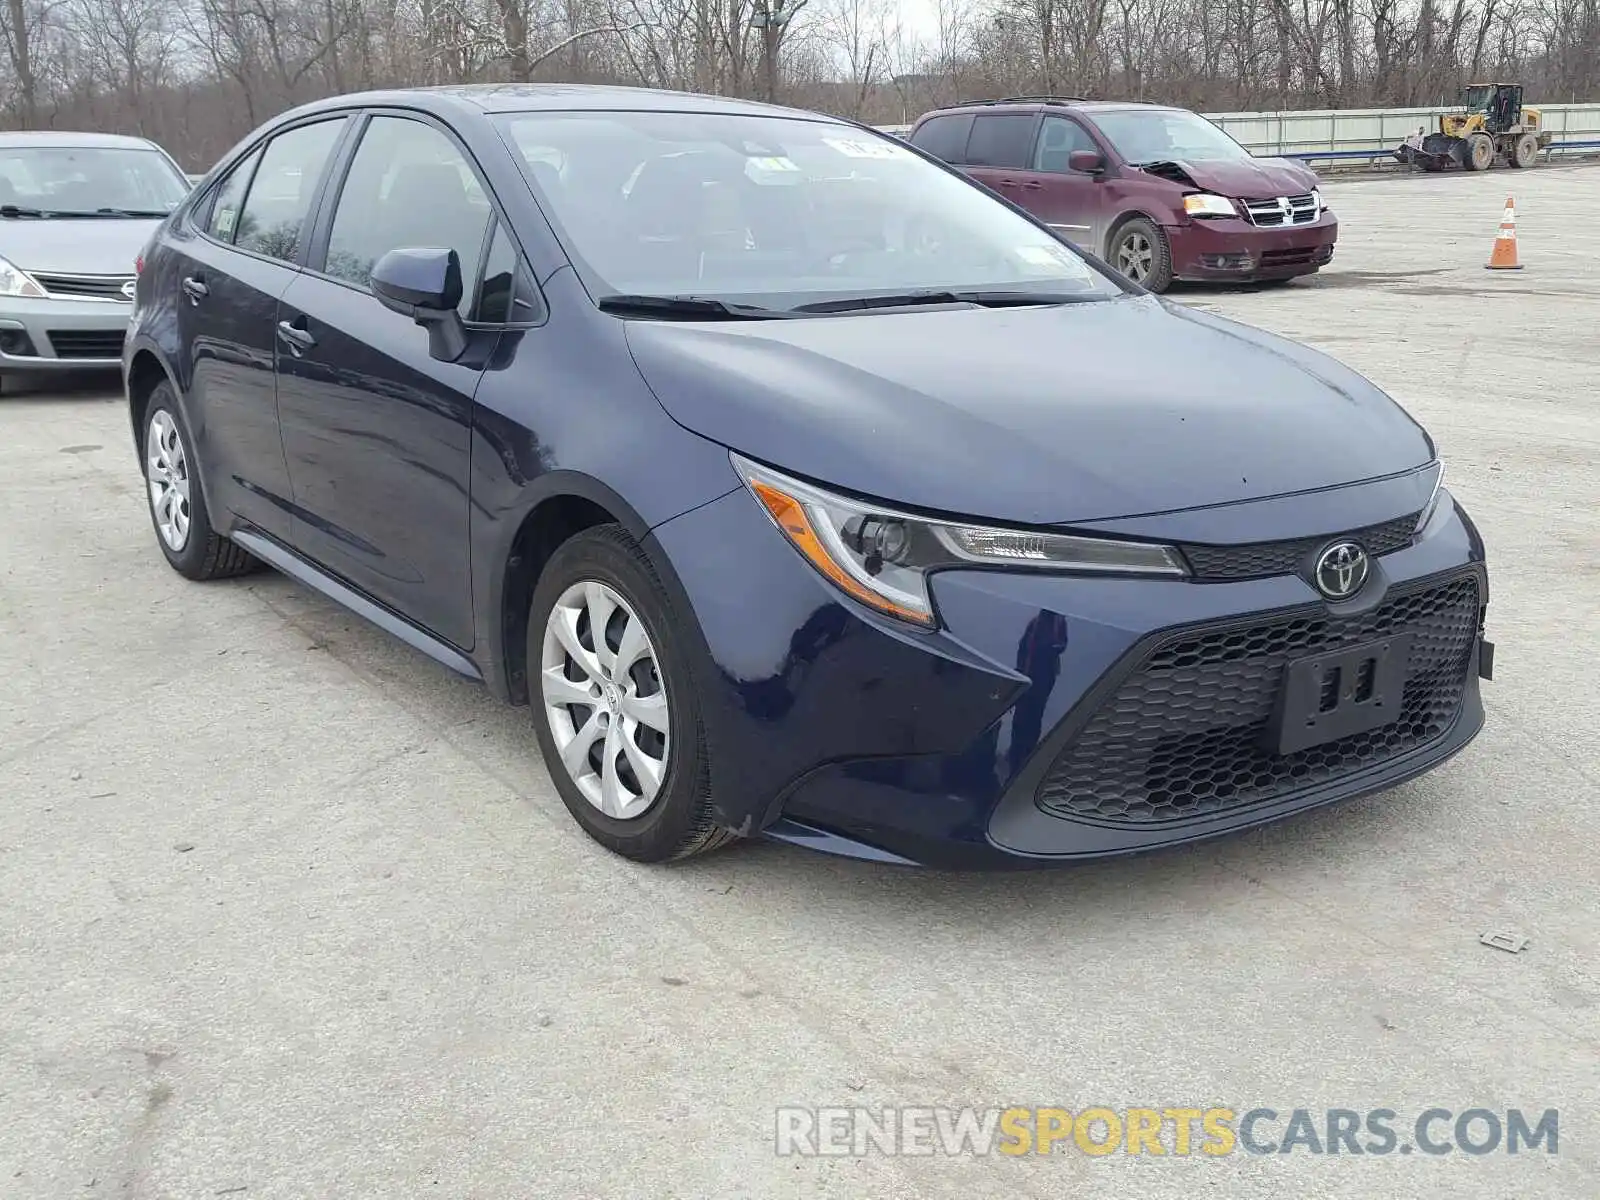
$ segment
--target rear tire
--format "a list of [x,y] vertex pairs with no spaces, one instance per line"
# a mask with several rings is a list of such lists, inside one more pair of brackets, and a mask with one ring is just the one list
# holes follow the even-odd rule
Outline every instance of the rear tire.
[[1537,135],[1530,133],[1518,137],[1510,163],[1513,167],[1521,169],[1532,167],[1536,162],[1539,148]]
[[589,527],[559,546],[542,571],[530,604],[526,650],[528,689],[536,736],[549,774],[570,813],[590,837],[613,852],[638,862],[655,863],[684,858],[717,848],[737,835],[713,822],[708,751],[700,703],[688,662],[689,636],[679,615],[644,551],[619,524]]
[[1170,250],[1161,229],[1147,218],[1137,217],[1126,221],[1114,231],[1109,242],[1107,260],[1114,269],[1127,278],[1154,293],[1165,292],[1173,280]]
[[163,382],[153,391],[146,409],[139,453],[145,465],[146,496],[157,541],[170,566],[188,579],[199,581],[228,578],[251,572],[261,564],[252,555],[214,531],[209,519],[191,439],[170,384]]
[[1494,143],[1488,135],[1483,133],[1474,133],[1467,137],[1463,165],[1467,170],[1476,171],[1488,170],[1492,165],[1495,155]]

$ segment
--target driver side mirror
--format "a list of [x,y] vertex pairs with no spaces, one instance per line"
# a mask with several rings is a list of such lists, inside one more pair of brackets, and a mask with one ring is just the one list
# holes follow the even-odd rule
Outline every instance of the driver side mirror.
[[372,294],[384,307],[411,319],[428,330],[430,355],[439,361],[455,362],[466,349],[466,334],[458,309],[463,292],[460,260],[455,250],[434,248],[401,248],[385,253],[372,268],[369,285]]
[[1098,174],[1103,170],[1104,164],[1103,158],[1098,152],[1091,150],[1075,150],[1068,155],[1068,166],[1071,171],[1088,174]]

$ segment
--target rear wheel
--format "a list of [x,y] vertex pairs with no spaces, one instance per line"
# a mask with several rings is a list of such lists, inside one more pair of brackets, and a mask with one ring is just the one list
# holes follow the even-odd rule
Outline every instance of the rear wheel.
[[1127,278],[1152,292],[1164,292],[1172,281],[1172,267],[1169,247],[1159,228],[1151,221],[1143,217],[1132,219],[1120,226],[1112,235],[1108,258],[1111,265]]
[[1535,164],[1538,152],[1538,139],[1535,134],[1527,133],[1518,138],[1510,164],[1517,168],[1528,168]]
[[699,701],[687,663],[687,638],[669,597],[641,548],[619,525],[605,525],[584,530],[559,547],[542,572],[530,606],[527,651],[530,702],[537,738],[549,773],[570,813],[593,839],[618,854],[642,862],[659,862],[693,855],[720,846],[735,836],[712,821],[708,754]]
[[145,464],[149,507],[159,546],[170,565],[187,578],[201,581],[235,576],[249,572],[260,564],[247,552],[213,530],[198,479],[197,465],[191,442],[170,385],[163,382],[152,394],[147,408],[141,449]]
[[1477,171],[1487,170],[1492,166],[1495,154],[1494,144],[1490,137],[1483,133],[1474,133],[1468,137],[1463,164],[1468,170]]

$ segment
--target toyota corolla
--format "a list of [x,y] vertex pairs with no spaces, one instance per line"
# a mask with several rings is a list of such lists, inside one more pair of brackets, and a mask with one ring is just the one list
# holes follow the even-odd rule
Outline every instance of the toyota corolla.
[[1033,866],[1195,840],[1396,785],[1453,756],[1482,726],[1479,679],[1490,674],[1484,549],[1423,428],[1373,384],[1314,349],[1146,294],[951,169],[903,143],[830,118],[727,99],[602,88],[490,87],[345,96],[286,113],[247,138],[164,224],[145,257],[124,365],[133,431],[159,549],[181,574],[203,581],[271,565],[338,601],[509,702],[528,705],[544,764],[576,822],[613,852],[663,861],[757,834],[888,862]]

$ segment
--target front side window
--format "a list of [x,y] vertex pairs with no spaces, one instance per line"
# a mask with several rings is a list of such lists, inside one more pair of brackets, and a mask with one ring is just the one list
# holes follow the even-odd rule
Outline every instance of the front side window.
[[[928,161],[895,139],[831,123],[789,117],[635,112],[508,114],[498,120],[591,295],[692,296],[787,308],[835,298],[925,290],[1032,291],[1092,299],[1121,296],[1121,289],[1056,238],[973,183]],[[559,176],[548,167],[560,160]]]
[[1230,161],[1250,158],[1250,153],[1210,121],[1188,111],[1173,109],[1128,109],[1097,112],[1095,119],[1101,133],[1127,162],[1134,165],[1173,161]]
[[327,274],[362,288],[368,287],[373,266],[385,254],[396,249],[438,248],[455,250],[460,258],[464,284],[461,313],[468,316],[474,298],[470,295],[493,212],[483,189],[461,152],[449,138],[425,122],[381,115],[368,123],[343,184],[331,227],[324,270]]
[[344,117],[294,128],[272,138],[263,153],[239,214],[232,241],[240,248],[288,262],[297,261],[306,232],[309,214],[324,168],[345,123]]
[[1065,118],[1050,116],[1044,119],[1033,169],[1043,172],[1056,173],[1067,173],[1071,171],[1069,160],[1072,153],[1078,151],[1098,152],[1098,148],[1085,130],[1076,122]]
[[164,217],[189,194],[188,181],[167,158],[155,149],[113,147],[29,146],[0,148],[0,206],[15,209],[19,215],[48,219],[97,217],[105,219]]

